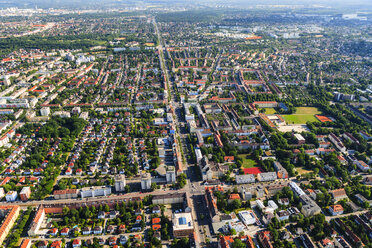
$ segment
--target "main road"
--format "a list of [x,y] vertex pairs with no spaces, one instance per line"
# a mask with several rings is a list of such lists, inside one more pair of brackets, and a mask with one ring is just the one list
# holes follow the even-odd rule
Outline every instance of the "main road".
[[205,245],[205,237],[199,232],[200,228],[199,223],[197,211],[198,208],[197,203],[202,195],[204,193],[196,189],[194,184],[192,184],[190,179],[196,179],[196,177],[192,167],[185,159],[184,155],[187,151],[186,147],[182,145],[183,136],[180,135],[180,128],[179,124],[181,120],[177,117],[177,111],[180,110],[180,104],[176,100],[176,95],[174,91],[174,83],[169,77],[168,69],[166,65],[165,60],[164,50],[165,48],[164,41],[159,30],[156,20],[153,17],[153,22],[155,30],[159,43],[157,47],[162,71],[163,71],[164,75],[165,87],[168,93],[168,104],[172,107],[174,111],[173,118],[173,125],[175,129],[175,135],[178,145],[178,149],[181,153],[182,158],[179,157],[177,158],[181,163],[183,171],[187,173],[187,183],[185,187],[185,191],[189,193],[190,196],[192,213],[194,219],[195,241],[195,247],[201,247],[201,243]]

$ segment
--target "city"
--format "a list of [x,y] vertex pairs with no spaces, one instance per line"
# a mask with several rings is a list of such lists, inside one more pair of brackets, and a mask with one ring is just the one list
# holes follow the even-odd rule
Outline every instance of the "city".
[[305,4],[257,4],[235,1],[228,3],[210,1],[191,3],[161,1],[127,2],[104,0],[106,4],[92,1],[90,7],[80,1],[52,2],[38,0],[38,6],[21,0],[17,4],[5,3],[0,10],[0,223],[0,247],[42,248],[115,247],[204,247],[233,248],[320,247],[329,248],[372,247],[372,4],[361,0],[360,5]]

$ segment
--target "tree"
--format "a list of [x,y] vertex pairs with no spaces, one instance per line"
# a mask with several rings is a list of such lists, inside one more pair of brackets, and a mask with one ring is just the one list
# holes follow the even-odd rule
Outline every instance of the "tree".
[[232,208],[235,209],[239,209],[241,206],[241,201],[237,199],[235,199],[232,203]]
[[69,215],[67,214],[71,211],[70,210],[69,208],[65,206],[63,209],[63,214],[64,216]]
[[154,181],[152,184],[151,182],[151,188],[154,192],[157,188],[157,185]]
[[186,184],[186,175],[185,173],[181,173],[177,178],[177,181],[180,188],[183,188]]
[[235,239],[231,246],[233,248],[246,248],[246,246],[241,240],[237,238],[238,239]]
[[131,191],[131,189],[129,185],[126,185],[124,188],[124,189],[126,193],[130,193]]

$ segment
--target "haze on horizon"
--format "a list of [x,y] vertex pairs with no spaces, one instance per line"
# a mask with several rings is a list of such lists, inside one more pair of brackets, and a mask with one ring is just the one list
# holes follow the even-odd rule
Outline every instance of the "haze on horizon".
[[57,8],[61,7],[68,8],[85,8],[103,6],[125,6],[132,5],[136,6],[149,4],[169,6],[174,5],[182,6],[199,5],[199,6],[215,4],[218,5],[249,7],[259,5],[300,5],[309,6],[320,5],[338,8],[347,6],[354,7],[371,7],[372,12],[372,0],[263,0],[259,1],[253,0],[233,0],[229,1],[217,0],[144,0],[140,1],[134,0],[14,0],[16,1],[8,0],[0,0],[0,5],[2,8],[7,7],[34,7],[36,6],[40,8]]

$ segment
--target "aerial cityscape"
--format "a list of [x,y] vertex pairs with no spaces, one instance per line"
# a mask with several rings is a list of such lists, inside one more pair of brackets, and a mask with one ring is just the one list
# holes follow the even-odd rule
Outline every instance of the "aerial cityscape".
[[367,0],[313,0],[214,1],[148,0],[142,1],[84,0],[24,0],[6,1],[0,3],[0,248],[77,248],[81,247],[216,248],[337,248],[372,247],[372,2]]

